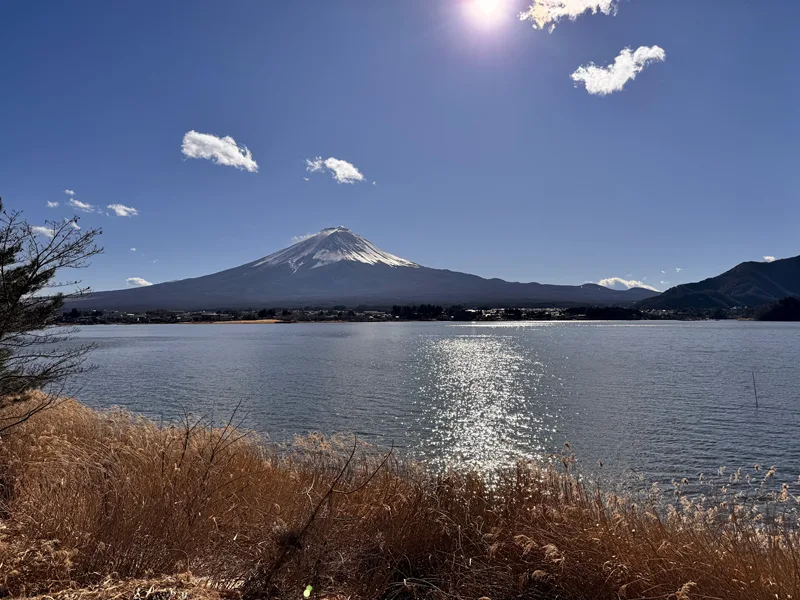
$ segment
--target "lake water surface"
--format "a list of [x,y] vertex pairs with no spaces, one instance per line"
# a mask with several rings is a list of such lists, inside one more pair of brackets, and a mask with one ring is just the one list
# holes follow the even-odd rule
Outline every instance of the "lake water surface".
[[[800,467],[800,325],[732,322],[592,322],[463,324],[435,323],[252,325],[161,325],[84,327],[79,332],[80,341],[98,345],[90,359],[98,369],[82,379],[78,399],[97,407],[118,405],[155,418],[175,418],[185,407],[194,414],[226,418],[240,401],[248,414],[248,425],[278,441],[311,431],[356,433],[364,439],[394,445],[436,467],[466,463],[482,469],[508,464],[521,457],[540,459],[570,443],[582,464],[594,467],[602,460],[606,471],[617,475],[634,473],[651,482],[715,472],[721,466],[778,465],[780,479],[796,480]],[[752,378],[755,372],[760,408],[755,407]]]

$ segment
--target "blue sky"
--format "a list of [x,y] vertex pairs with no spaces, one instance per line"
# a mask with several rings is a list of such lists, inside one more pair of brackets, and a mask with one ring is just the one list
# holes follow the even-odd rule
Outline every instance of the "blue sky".
[[[122,288],[131,276],[157,282],[205,274],[254,260],[287,245],[293,237],[334,225],[346,225],[388,251],[425,265],[514,280],[578,284],[610,277],[643,280],[659,288],[714,275],[744,260],[799,255],[800,77],[797,73],[796,24],[800,18],[800,3],[793,0],[624,0],[613,15],[591,14],[557,21],[551,33],[516,18],[533,0],[498,0],[493,19],[474,16],[466,0],[177,2],[86,2],[5,2],[0,7],[0,191],[7,208],[22,209],[31,224],[78,214],[82,225],[102,226],[105,252],[83,276],[94,289]],[[570,78],[583,65],[609,66],[625,47],[650,49],[664,50],[666,60],[652,59],[620,92],[588,94],[588,83]],[[228,136],[250,151],[257,173],[183,155],[181,142],[189,131]],[[320,173],[307,172],[307,158],[347,160],[365,180],[338,184],[323,163]],[[103,212],[75,212],[64,189]],[[135,208],[137,216],[117,216],[109,204]]]

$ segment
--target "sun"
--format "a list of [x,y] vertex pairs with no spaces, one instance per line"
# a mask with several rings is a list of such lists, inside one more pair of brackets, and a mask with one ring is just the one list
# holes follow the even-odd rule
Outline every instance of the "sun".
[[486,18],[492,18],[492,16],[496,14],[499,9],[500,1],[498,0],[473,0],[476,6],[476,10]]
[[502,18],[505,13],[504,6],[507,0],[469,0],[468,6],[468,10],[472,19],[477,23],[484,26],[488,26],[496,24]]

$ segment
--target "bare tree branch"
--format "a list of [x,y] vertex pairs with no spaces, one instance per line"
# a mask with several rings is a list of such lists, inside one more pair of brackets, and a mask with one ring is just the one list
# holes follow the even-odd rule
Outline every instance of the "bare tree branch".
[[[54,324],[63,307],[64,299],[83,294],[88,290],[79,288],[80,282],[71,280],[59,281],[55,277],[65,270],[85,268],[92,257],[103,251],[94,241],[102,232],[98,229],[81,230],[77,225],[77,219],[46,222],[45,229],[31,227],[18,212],[5,212],[0,198],[0,409],[5,409],[0,420],[0,435],[54,404],[66,379],[87,370],[83,363],[92,346],[73,346],[68,343],[75,329],[55,329]],[[32,397],[31,391],[43,391]],[[74,288],[65,294],[63,288]]]

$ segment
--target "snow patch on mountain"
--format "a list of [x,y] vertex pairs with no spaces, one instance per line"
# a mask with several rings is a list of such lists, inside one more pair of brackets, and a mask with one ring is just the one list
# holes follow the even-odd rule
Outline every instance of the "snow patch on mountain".
[[344,227],[334,227],[323,230],[284,249],[270,255],[254,263],[254,267],[276,266],[285,264],[295,272],[302,268],[313,269],[341,261],[351,261],[374,265],[382,264],[394,267],[402,267],[419,268],[417,264],[379,249],[366,239]]

